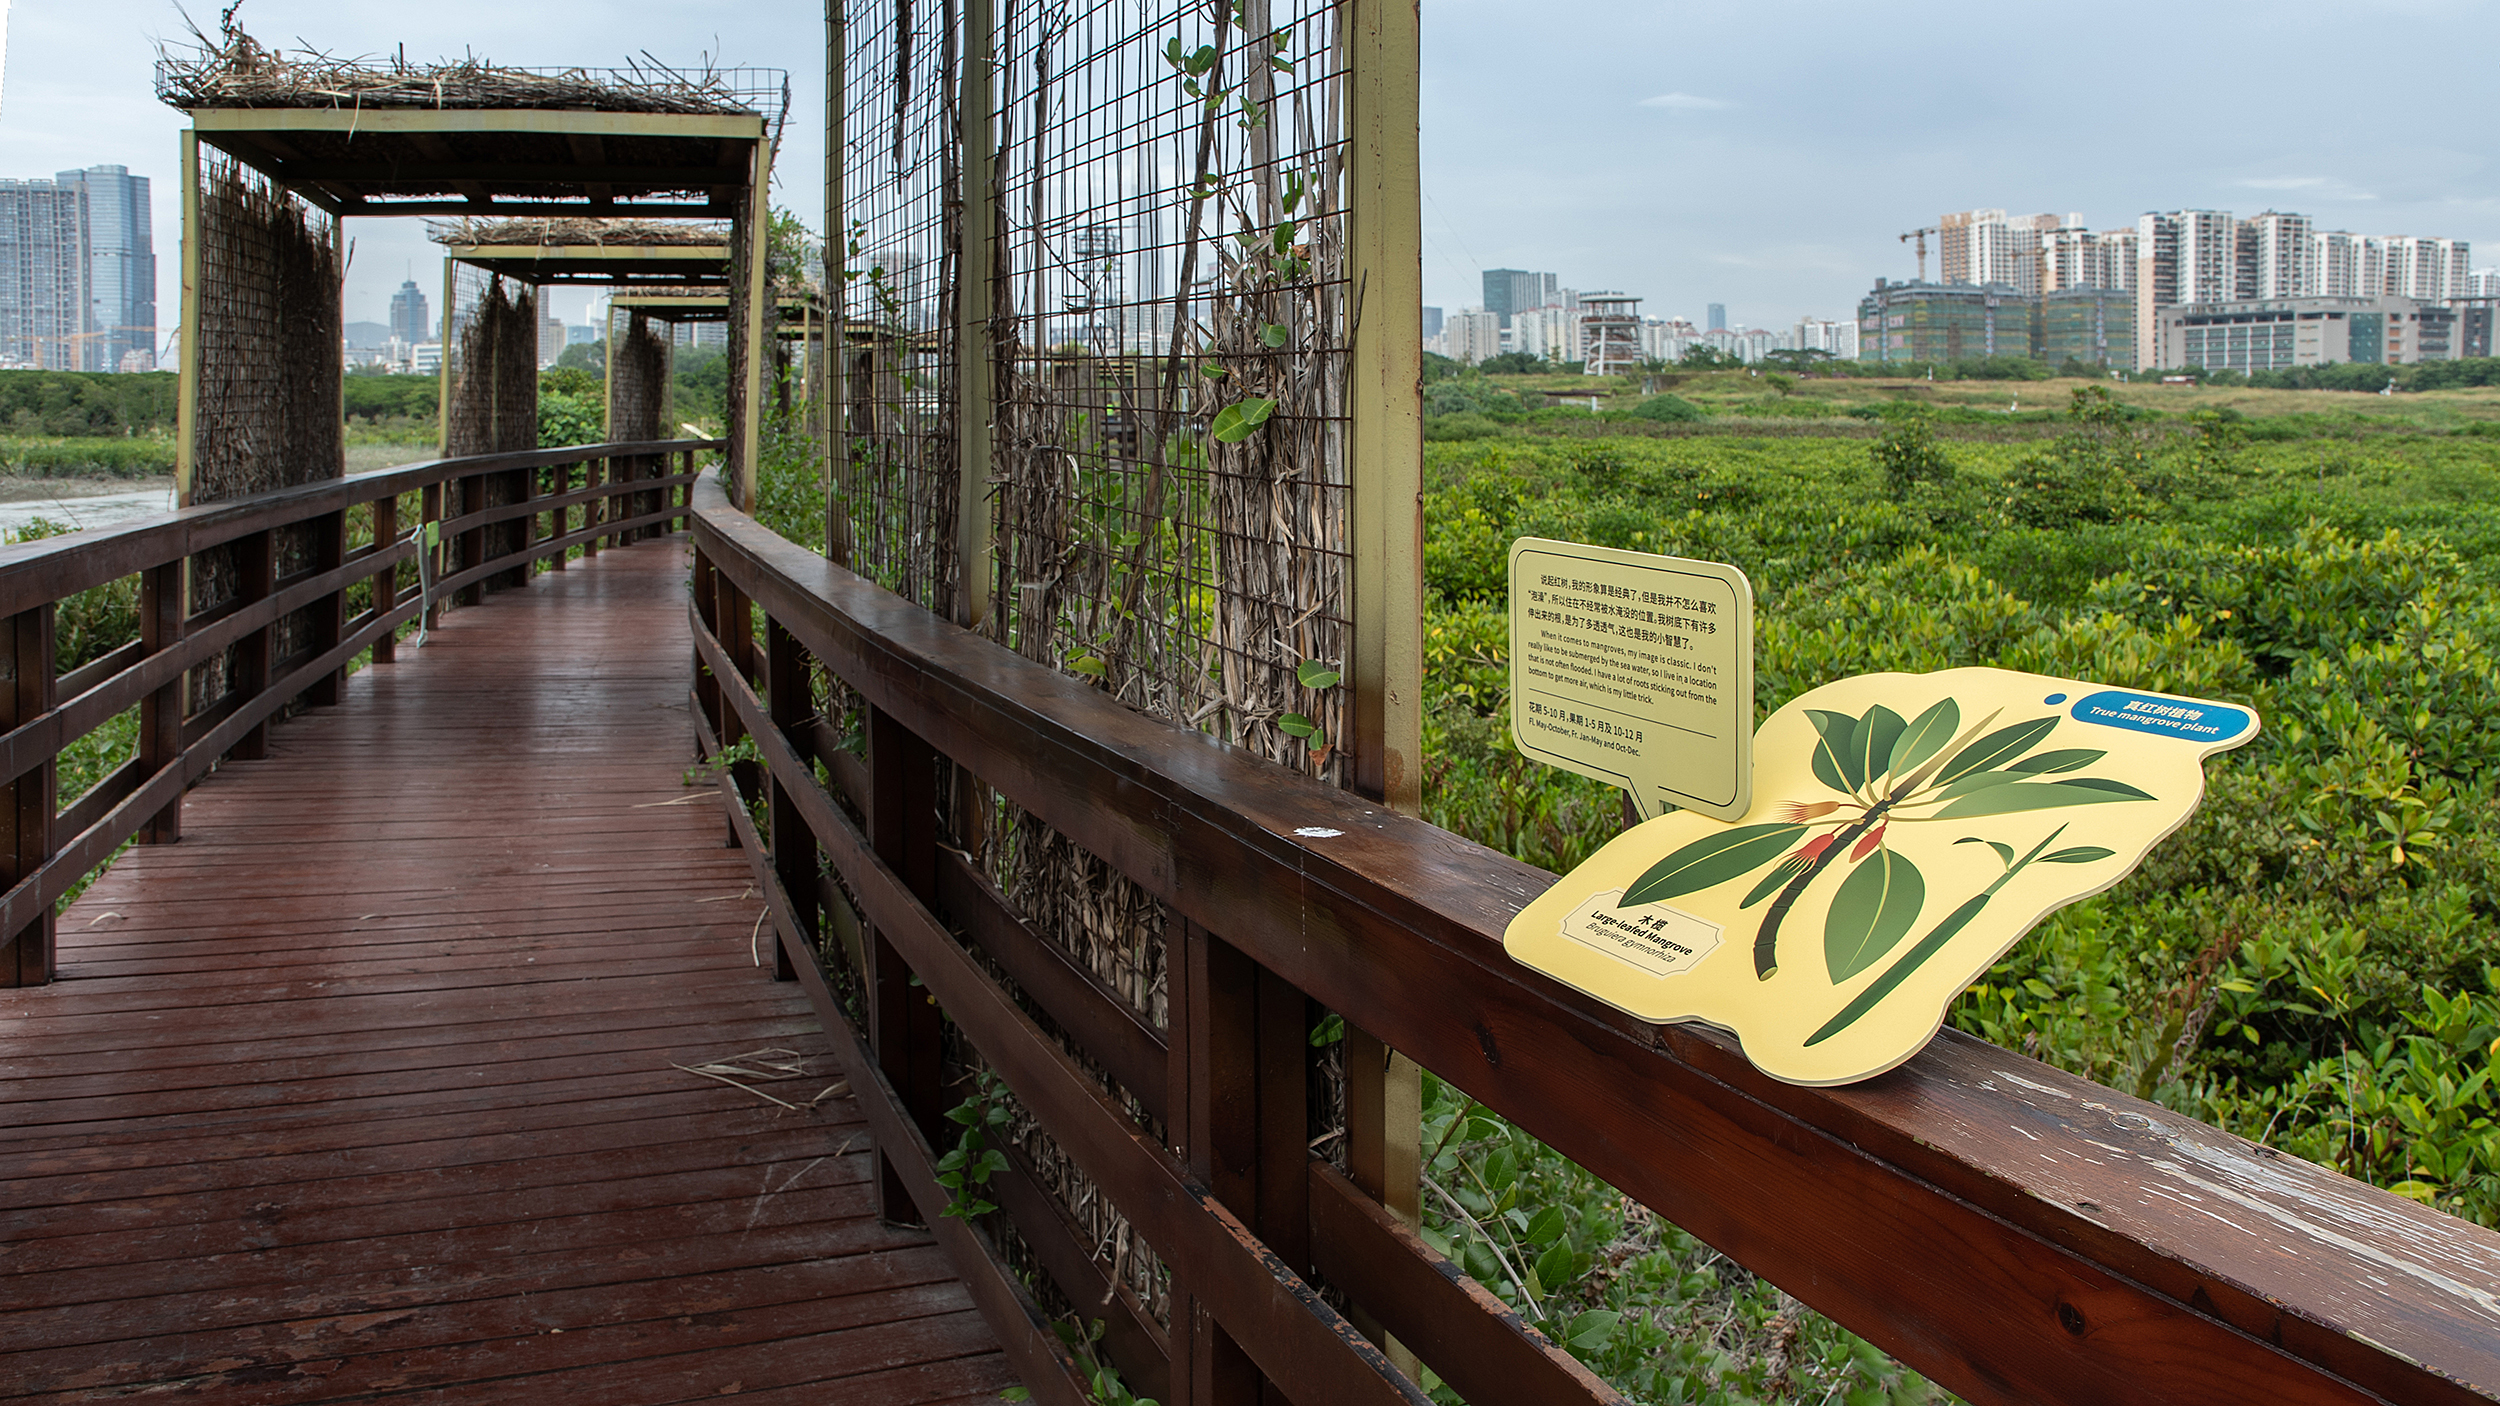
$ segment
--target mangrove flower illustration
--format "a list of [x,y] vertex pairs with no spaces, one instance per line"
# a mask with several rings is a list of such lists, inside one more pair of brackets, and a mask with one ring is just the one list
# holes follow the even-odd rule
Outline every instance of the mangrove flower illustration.
[[[1814,777],[1841,799],[1784,804],[1776,821],[1731,828],[1684,846],[1655,863],[1626,890],[1617,906],[1632,908],[1713,887],[1767,868],[1739,905],[1746,911],[1766,902],[1753,946],[1756,975],[1766,982],[1778,972],[1782,928],[1796,903],[1835,866],[1844,870],[1825,917],[1823,951],[1828,977],[1835,986],[1873,967],[1906,938],[1926,903],[1926,879],[1914,862],[1890,844],[1895,827],[2077,806],[2155,799],[2150,793],[2113,779],[2074,775],[2106,757],[2104,750],[2077,748],[2034,751],[2062,721],[2054,714],[1995,727],[2000,709],[1964,729],[1958,702],[1947,697],[1910,720],[1879,704],[1857,717],[1824,710],[1808,710],[1818,738],[1809,764]],[[2002,877],[1951,913],[1808,1043],[1820,1042],[1863,1014],[1958,932],[2013,876],[2034,863],[2080,864],[2107,857],[2113,852],[2093,845],[2048,852],[2062,825],[2018,861],[2011,846],[1973,836],[1961,842],[1991,843],[2006,868]]]

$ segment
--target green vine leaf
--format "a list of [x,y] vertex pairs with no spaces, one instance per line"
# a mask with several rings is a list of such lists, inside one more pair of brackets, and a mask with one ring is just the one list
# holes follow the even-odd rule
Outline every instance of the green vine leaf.
[[1282,348],[1289,338],[1289,330],[1281,324],[1270,323],[1261,326],[1258,333],[1259,339],[1268,348]]
[[1683,846],[1656,863],[1630,887],[1616,906],[1626,908],[1659,901],[1708,888],[1741,876],[1780,858],[1808,827],[1801,824],[1771,823],[1738,827],[1713,834]]
[[1275,407],[1275,401],[1267,398],[1254,398],[1224,408],[1217,413],[1210,426],[1210,436],[1219,442],[1236,443],[1245,439],[1267,421]]
[[1325,690],[1335,687],[1341,680],[1341,672],[1320,660],[1305,660],[1296,666],[1297,682],[1303,687],[1315,690]]
[[1832,902],[1825,926],[1825,953],[1830,980],[1836,985],[1845,982],[1890,952],[1909,931],[1925,902],[1924,876],[1907,857],[1887,848],[1851,872]]
[[1928,708],[1908,724],[1896,740],[1887,769],[1894,778],[1904,777],[1939,752],[1958,732],[1960,725],[1959,705],[1953,698],[1946,698]]

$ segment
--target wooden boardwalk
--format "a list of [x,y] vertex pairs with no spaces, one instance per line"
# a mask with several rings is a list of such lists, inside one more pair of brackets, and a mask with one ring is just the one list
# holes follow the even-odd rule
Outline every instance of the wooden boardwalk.
[[130,850],[62,919],[61,981],[0,994],[0,1400],[70,1402],[156,1395],[244,1403],[391,1400],[617,1406],[737,1397],[775,1403],[991,1401],[1013,1380],[963,1289],[927,1236],[876,1221],[866,1134],[847,1095],[798,1112],[674,1068],[770,1047],[806,1055],[808,1076],[765,1086],[800,1105],[840,1079],[801,994],[749,957],[760,909],[708,786],[688,791],[686,552],[676,538],[615,551],[448,617],[428,646],[351,678],[342,703],[273,728],[268,760],[230,764],[190,794],[180,845]]

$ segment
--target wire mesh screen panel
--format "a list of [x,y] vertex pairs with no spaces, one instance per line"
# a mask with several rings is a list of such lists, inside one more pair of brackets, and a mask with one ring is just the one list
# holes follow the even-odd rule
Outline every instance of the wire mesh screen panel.
[[262,490],[339,477],[344,465],[340,398],[341,288],[333,219],[222,153],[203,146],[200,156],[198,331],[196,376],[197,395],[191,501],[212,502]]
[[606,373],[609,380],[609,441],[634,442],[669,438],[671,349],[666,330],[639,309],[611,308],[607,333]]
[[[455,456],[527,450],[538,446],[538,296],[535,287],[463,264],[454,264],[445,357],[447,365],[446,451]],[[446,515],[515,503],[528,489],[528,471],[509,471],[457,479],[446,485]],[[527,529],[523,520],[513,519],[483,528],[479,561],[519,549]],[[466,543],[455,537],[449,545],[451,571],[471,566]],[[497,573],[489,586],[506,587],[526,583],[526,568]]]
[[1348,571],[1345,389],[1351,331],[1338,195],[1344,159],[1335,7],[1322,2],[1142,6],[1097,1],[1009,7],[999,49],[999,255],[996,629],[1025,656],[1096,678],[1124,701],[1332,781],[1341,776]]
[[457,456],[526,450],[537,446],[537,295],[532,287],[468,265],[454,265],[450,333],[443,351],[447,364],[446,453]]
[[[199,262],[195,378],[197,391],[189,501],[203,503],[342,476],[344,457],[340,393],[341,277],[334,219],[222,153],[203,146],[199,154]],[[192,609],[205,612],[234,600],[246,585],[243,559],[231,543],[196,554],[190,564]],[[235,648],[191,672],[186,708],[195,713],[212,707],[229,693],[237,665]],[[288,575],[310,562],[310,538],[300,525],[279,530],[269,546],[277,576]],[[309,621],[301,610],[278,620],[270,643],[281,660],[301,651],[311,638]]]
[[927,608],[953,616],[957,591],[958,454],[954,418],[956,378],[955,279],[960,253],[957,203],[960,134],[956,106],[961,11],[956,3],[847,0],[840,62],[846,228],[833,234],[847,252],[835,313],[846,329],[841,365],[846,463],[834,466],[849,540],[837,545],[857,570]]

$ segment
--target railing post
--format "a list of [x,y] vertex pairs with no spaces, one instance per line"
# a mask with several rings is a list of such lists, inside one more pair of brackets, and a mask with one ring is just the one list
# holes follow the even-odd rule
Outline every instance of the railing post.
[[[674,520],[667,530],[681,530],[689,524],[693,491],[693,484],[689,482],[669,491],[669,497],[674,505],[686,511]],[[695,473],[695,450],[688,449],[681,452],[680,473],[690,478]]]
[[[330,572],[343,564],[346,547],[346,516],[344,510],[312,519],[305,526],[310,538],[311,570],[316,574]],[[313,603],[307,610],[311,654],[317,656],[337,646],[344,634],[346,596],[344,585]],[[336,706],[347,672],[344,666],[316,680],[306,691],[306,703],[313,707]]]
[[[275,621],[237,639],[228,689],[240,708],[258,697],[269,686],[275,625]],[[266,599],[273,588],[275,569],[275,543],[273,531],[265,530],[236,539],[233,555],[237,571],[237,602],[246,607]],[[266,757],[267,725],[265,720],[251,728],[234,746],[230,755],[237,760],[257,760]]]
[[[719,631],[719,612],[717,606],[717,574],[707,554],[698,546],[693,555],[691,593],[699,624],[717,639]],[[700,647],[693,651],[693,669],[695,701],[704,722],[709,725],[713,736],[726,746],[728,738],[725,729],[727,725],[719,683],[706,667]],[[731,841],[735,842],[734,824],[731,828]]]
[[[150,657],[180,648],[185,629],[185,584],[190,562],[185,557],[146,570],[142,577],[140,617],[143,650]],[[139,746],[143,782],[179,761],[183,750],[182,737],[186,675],[178,672],[173,679],[142,699]],[[170,844],[180,840],[182,796],[180,791],[142,827],[137,838],[141,844]]]
[[[372,505],[372,544],[377,553],[386,551],[397,542],[398,534],[397,514],[398,500],[394,494],[376,500]],[[377,620],[388,613],[398,604],[397,583],[397,567],[395,563],[371,578],[372,605]],[[376,665],[395,662],[395,632],[384,632],[375,639],[372,648],[372,660]]]
[[[551,466],[545,471],[550,477],[550,495],[560,498],[571,491],[574,464],[567,463]],[[566,535],[569,525],[570,509],[560,504],[550,509],[548,535],[550,540],[560,540]],[[549,560],[548,569],[561,572],[567,568],[566,553],[558,550]]]
[[[419,549],[430,558],[426,570],[432,580],[441,581],[448,558],[438,545],[427,542],[427,533],[430,526],[444,519],[445,485],[438,483],[424,486],[420,495]],[[424,627],[429,630],[439,623],[441,608],[439,594],[429,593],[423,607]]]
[[[751,686],[756,683],[755,650],[750,603],[726,573],[713,571],[715,611],[711,629],[732,668]],[[741,799],[755,795],[762,779],[758,765],[750,760],[731,763],[729,773]],[[746,736],[736,710],[723,706],[719,718],[719,739],[724,749]],[[728,847],[737,847],[739,842],[734,824],[729,827]]]
[[[822,927],[817,897],[820,871],[817,840],[788,787],[792,780],[776,774],[771,777],[768,804],[769,841],[774,867],[811,951],[818,950]],[[765,620],[768,682],[767,704],[773,727],[803,760],[813,760],[815,749],[812,732],[806,725],[815,714],[808,657],[792,634],[768,613]],[[794,980],[796,973],[786,946],[776,943],[775,979]],[[814,784],[811,777],[796,779],[795,784]]]
[[[458,534],[458,569],[466,570],[480,565],[484,560],[485,528],[475,525]],[[476,513],[483,506],[488,475],[476,474],[459,479],[459,509],[462,516]],[[483,599],[484,581],[473,582],[456,592],[452,604],[457,607],[475,606]],[[446,503],[446,519],[451,515]]]
[[[10,803],[4,808],[8,833],[0,855],[7,865],[0,887],[13,886],[36,874],[51,854],[51,831],[56,804],[57,762],[49,757],[9,783]],[[22,726],[50,709],[55,703],[55,606],[49,602],[10,617],[11,686],[6,693],[6,727]],[[48,904],[39,917],[7,937],[13,940],[0,964],[0,985],[18,987],[48,984],[55,972],[55,921]]]
[[[930,745],[882,710],[871,706],[866,711],[870,779],[869,838],[880,859],[924,902],[934,902],[936,883],[936,756]],[[883,932],[872,929],[864,946],[868,961],[866,980],[871,1046],[880,1066],[894,1084],[907,1111],[935,1143],[943,1143],[942,1017],[931,996],[914,984],[910,971]],[[922,1218],[892,1164],[882,1159],[877,1201],[881,1218],[898,1223],[919,1223]]]
[[[582,526],[586,531],[607,521],[607,497],[602,494],[594,494],[584,503]],[[609,458],[604,456],[586,461],[584,489],[597,489],[608,480]],[[583,555],[586,560],[595,557],[600,549],[600,536],[595,533],[587,538],[583,546]],[[698,600],[703,598],[698,588]]]
[[[1190,1171],[1294,1272],[1309,1275],[1307,1075],[1309,1004],[1305,995],[1193,921],[1175,918],[1167,931],[1169,1133]],[[1172,1395],[1187,1406],[1224,1406],[1261,1400],[1261,1375],[1243,1348],[1206,1312],[1183,1275],[1174,1275],[1170,1334]]]

